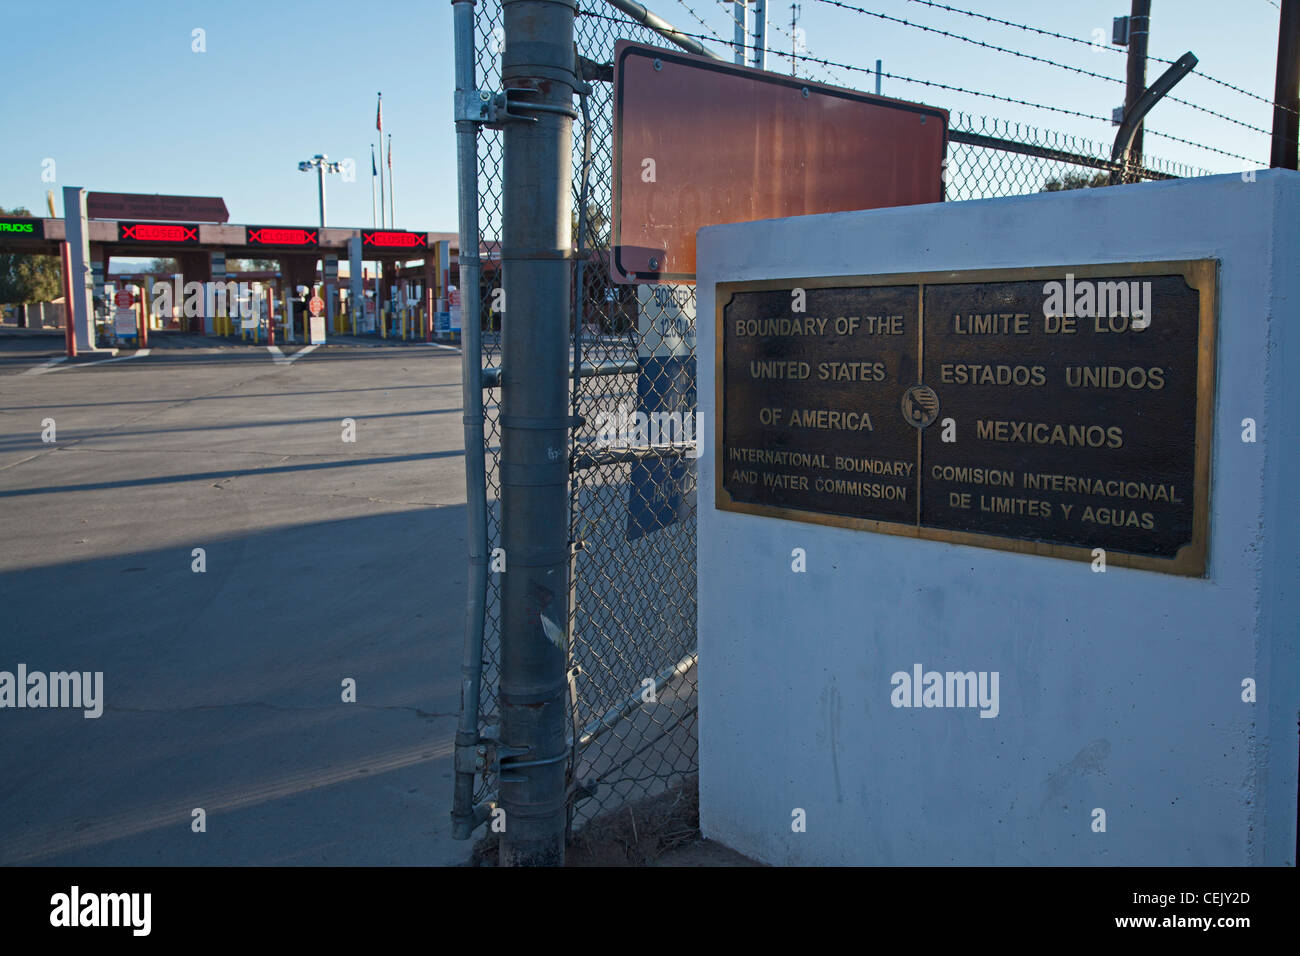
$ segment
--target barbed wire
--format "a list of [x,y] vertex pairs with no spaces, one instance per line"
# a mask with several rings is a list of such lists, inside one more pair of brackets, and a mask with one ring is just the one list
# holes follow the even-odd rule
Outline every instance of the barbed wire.
[[[747,39],[751,36],[750,32],[732,10],[725,10],[734,26],[739,26]],[[782,33],[794,43],[799,42],[775,20],[768,20],[768,25],[773,26]],[[769,45],[765,51],[793,61],[793,57]],[[835,84],[836,80],[831,74],[824,69],[820,69],[819,73],[828,83]],[[734,5],[733,0],[716,0],[724,9],[729,5]],[[730,41],[718,37],[719,41],[734,48],[734,40]],[[700,17],[687,6],[687,8],[697,20],[703,23]],[[684,0],[677,0],[681,5],[686,6]],[[812,71],[808,70],[809,78],[812,78]],[[809,52],[807,46],[805,42],[805,52]]]
[[[1095,50],[1103,50],[1113,53],[1127,56],[1126,51],[1104,44],[1097,44],[1088,40],[1003,19],[977,12],[965,10],[931,0],[908,0],[929,7],[939,9],[1049,37],[1087,46]],[[1293,113],[1298,111],[1201,71],[1197,69],[1192,75],[1258,101]],[[1175,61],[1149,54],[1146,58],[1171,66]]]
[[[970,37],[848,4],[840,0],[815,0],[824,4],[954,39],[993,51],[1003,53],[1085,76],[1123,85],[1125,80],[1081,68],[1024,52],[978,40]],[[1269,135],[1269,131],[1200,105],[1172,95],[1166,95],[1163,99],[1181,104],[1228,122],[1241,126],[1251,131]]]
[[[1110,124],[1112,120],[1107,117],[1075,110],[957,86],[936,81],[923,80],[883,71],[877,75],[886,78],[1029,107],[1063,114]],[[1257,165],[1265,165],[1248,157],[1147,127],[1145,133]],[[810,56],[798,57],[825,66],[876,76],[876,70]],[[624,24],[628,23],[627,19],[579,9],[579,15]],[[715,38],[682,30],[676,30],[680,35],[701,40],[710,40]],[[749,50],[757,47],[752,44],[744,44]]]
[[686,10],[697,22],[711,33],[714,39],[723,44],[730,44],[734,42],[725,40],[684,0],[676,0],[676,2]]

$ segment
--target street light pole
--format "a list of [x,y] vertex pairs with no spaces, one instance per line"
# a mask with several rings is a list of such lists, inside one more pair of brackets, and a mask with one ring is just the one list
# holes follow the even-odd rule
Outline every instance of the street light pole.
[[318,183],[320,223],[322,230],[326,224],[325,182],[324,177],[325,173],[340,173],[342,169],[342,164],[338,162],[330,162],[325,154],[316,154],[311,160],[299,162],[298,167],[299,171],[310,171],[314,168],[318,173]]

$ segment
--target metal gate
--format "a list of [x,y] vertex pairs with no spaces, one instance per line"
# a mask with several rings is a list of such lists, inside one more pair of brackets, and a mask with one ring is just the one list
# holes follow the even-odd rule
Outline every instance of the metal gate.
[[[573,365],[570,464],[570,539],[573,547],[569,602],[573,707],[568,773],[575,797],[569,820],[574,827],[628,799],[650,796],[697,772],[696,631],[696,477],[693,434],[639,433],[637,411],[695,416],[694,286],[618,286],[609,281],[613,120],[611,61],[618,38],[666,47],[665,38],[601,0],[588,0],[578,13],[574,36],[589,90],[574,126],[573,234],[581,246],[574,254]],[[502,133],[485,126],[478,130],[472,182],[462,173],[461,200],[476,203],[478,242],[463,234],[460,255],[463,286],[478,272],[479,293],[464,289],[467,330],[478,302],[482,355],[467,357],[466,419],[474,418],[475,394],[481,386],[483,473],[477,484],[471,455],[469,506],[482,512],[484,541],[470,541],[471,565],[482,573],[482,607],[471,597],[462,720],[457,740],[455,834],[464,840],[486,817],[498,785],[493,738],[497,736],[501,612],[499,575],[491,570],[494,550],[500,545],[500,325],[494,293],[500,286],[503,167]],[[946,198],[963,200],[1101,185],[1114,167],[1105,147],[1046,131],[952,113]],[[458,4],[457,15],[472,17],[474,80],[465,89],[500,90],[503,22],[500,0],[481,0],[476,5]],[[1126,178],[1169,178],[1201,172],[1148,160],[1145,168],[1123,171]],[[458,116],[476,106],[458,103]]]

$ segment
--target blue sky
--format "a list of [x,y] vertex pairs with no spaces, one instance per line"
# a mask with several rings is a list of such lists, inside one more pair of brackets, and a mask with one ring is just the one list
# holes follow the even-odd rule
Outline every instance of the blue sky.
[[[384,93],[385,132],[393,132],[397,227],[449,231],[456,230],[451,6],[448,0],[394,0],[362,5],[353,0],[89,3],[6,3],[2,16],[7,52],[0,102],[5,134],[0,153],[0,205],[44,210],[46,190],[71,184],[99,190],[224,196],[235,222],[311,225],[317,221],[316,177],[297,171],[297,162],[320,152],[357,161],[357,181],[328,180],[329,224],[370,225],[369,145],[373,142],[376,92]],[[886,71],[1104,115],[1123,100],[1123,87],[828,6],[818,0],[803,0],[800,22],[811,55],[869,68],[879,56]],[[1279,12],[1270,0],[1242,0],[1227,6],[1207,0],[1153,0],[1150,51],[1173,60],[1189,49],[1200,58],[1200,70],[1272,99]],[[906,0],[857,0],[855,5],[1123,79],[1125,57],[976,20]],[[1086,39],[1100,28],[1109,40],[1112,16],[1128,12],[1127,0],[1060,2],[947,0],[948,4]],[[1060,131],[1109,144],[1115,133],[1109,124],[887,80],[884,94]],[[1269,137],[1166,101],[1148,119],[1148,126],[1267,163]],[[1264,129],[1272,127],[1269,106],[1191,76],[1174,94]],[[708,0],[651,0],[649,7],[684,30],[707,34],[685,3],[722,37],[731,38],[731,5]],[[1146,152],[1219,173],[1249,168],[1240,161],[1148,135]],[[836,82],[869,90],[873,82],[864,75],[830,70]],[[789,30],[790,7],[775,3],[769,16]],[[194,28],[206,30],[206,53],[191,51]],[[41,182],[42,161],[55,160],[56,183]],[[773,28],[770,43],[788,48],[789,36]],[[773,56],[769,67],[788,72],[788,62]],[[602,0],[580,0],[584,6],[604,11]],[[1152,63],[1148,82],[1164,67]]]

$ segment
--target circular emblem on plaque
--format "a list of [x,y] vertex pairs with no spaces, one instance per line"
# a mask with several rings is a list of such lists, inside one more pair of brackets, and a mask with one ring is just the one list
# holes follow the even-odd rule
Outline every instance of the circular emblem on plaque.
[[936,419],[939,407],[939,399],[933,389],[926,385],[918,384],[910,387],[903,395],[901,405],[903,417],[910,424],[920,429],[927,427]]

